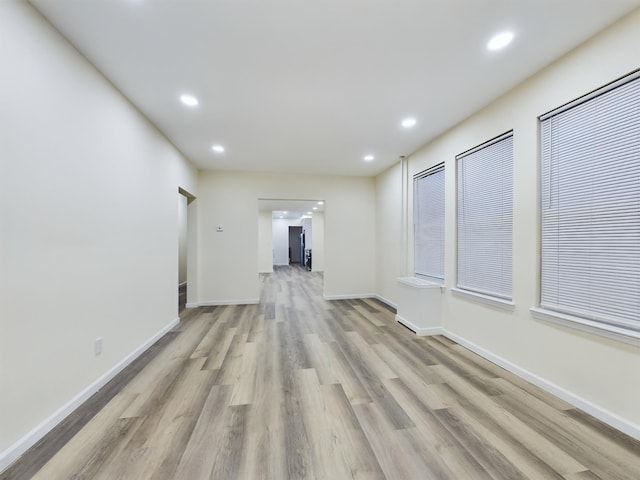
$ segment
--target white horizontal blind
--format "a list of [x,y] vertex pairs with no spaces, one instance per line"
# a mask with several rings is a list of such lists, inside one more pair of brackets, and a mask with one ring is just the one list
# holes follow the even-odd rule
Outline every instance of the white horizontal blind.
[[458,216],[457,221],[458,243],[458,271],[457,284],[458,288],[503,299],[512,300],[512,262],[513,134],[509,133],[457,157],[457,196]]
[[541,307],[551,310],[633,330],[640,331],[640,78],[636,75],[624,83],[602,90],[585,101],[556,113],[552,112],[541,119],[542,163],[542,260]]
[[440,165],[419,175],[414,178],[414,245],[415,259],[414,263],[416,275],[432,277],[436,279],[444,279],[444,203],[445,199],[444,182],[444,165]]

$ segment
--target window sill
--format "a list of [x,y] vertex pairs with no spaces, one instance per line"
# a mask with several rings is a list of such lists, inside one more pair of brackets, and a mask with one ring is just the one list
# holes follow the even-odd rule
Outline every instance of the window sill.
[[515,303],[511,301],[469,291],[457,288],[452,288],[451,291],[456,295],[462,297],[468,298],[477,302],[485,304],[505,310],[513,311],[515,308]]
[[601,336],[636,346],[640,346],[640,332],[598,322],[557,312],[536,307],[531,307],[530,311],[535,318],[541,320],[546,321],[577,330],[588,333]]
[[435,288],[439,288],[444,292],[444,285],[441,283],[437,283],[433,281],[417,277],[398,277],[397,279],[398,283],[402,284],[416,288],[422,289]]

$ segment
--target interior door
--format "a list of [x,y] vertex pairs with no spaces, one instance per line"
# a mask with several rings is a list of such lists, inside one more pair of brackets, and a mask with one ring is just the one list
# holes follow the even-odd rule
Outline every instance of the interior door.
[[301,254],[300,236],[302,233],[302,226],[289,226],[289,264],[300,264]]

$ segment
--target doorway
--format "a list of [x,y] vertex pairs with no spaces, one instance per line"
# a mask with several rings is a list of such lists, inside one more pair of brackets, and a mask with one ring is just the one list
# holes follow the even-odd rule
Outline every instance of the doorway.
[[192,272],[188,272],[189,258],[189,245],[191,242],[190,224],[189,217],[193,214],[188,212],[191,210],[190,204],[195,200],[194,196],[182,188],[178,188],[178,312],[180,313],[186,308],[188,293],[188,279]]
[[[272,273],[274,268],[293,264],[303,266],[308,271],[322,275],[324,270],[325,220],[325,202],[321,200],[258,199],[258,272],[263,273]],[[290,253],[289,227],[302,227],[305,236],[304,247],[301,252]]]
[[289,264],[303,264],[304,246],[304,235],[302,226],[289,226]]

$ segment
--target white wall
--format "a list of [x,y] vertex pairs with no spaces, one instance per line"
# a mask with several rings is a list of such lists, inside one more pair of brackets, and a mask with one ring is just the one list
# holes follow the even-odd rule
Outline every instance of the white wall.
[[179,261],[179,271],[178,280],[179,284],[187,282],[187,260],[188,248],[187,236],[188,232],[187,213],[187,197],[178,193],[178,245],[179,249],[178,253]]
[[289,226],[301,226],[301,222],[300,219],[281,219],[277,218],[272,220],[273,257],[273,264],[278,266],[289,265]]
[[302,218],[301,221],[301,225],[305,234],[305,249],[313,249],[313,218]]
[[274,247],[272,229],[273,229],[272,220],[272,211],[259,211],[258,240],[258,254],[259,260],[258,271],[261,273],[269,273],[273,272]]
[[[200,303],[207,304],[257,301],[259,297],[258,270],[258,242],[257,199],[264,198],[296,199],[303,198],[325,198],[325,295],[330,297],[345,296],[372,295],[375,289],[375,185],[374,178],[289,175],[253,174],[233,172],[201,172],[198,186],[199,218],[199,288],[198,295]],[[223,225],[226,229],[220,233],[215,231],[216,225]]]
[[[193,197],[187,205],[187,295],[187,306],[192,307],[197,305],[197,291],[199,262],[198,255],[198,206],[199,202]],[[197,179],[193,183],[197,185]]]
[[[25,444],[25,436],[136,349],[177,319],[178,237],[178,209],[176,197],[179,185],[195,193],[197,171],[90,65],[25,2],[0,2],[0,232],[0,388],[0,470]],[[94,357],[94,338],[103,337],[103,354]]]
[[376,292],[386,303],[395,306],[397,295],[397,283],[396,278],[402,276],[402,226],[402,165],[398,163],[378,176],[376,180],[376,234],[377,242],[376,265],[377,277]]
[[[538,267],[539,236],[538,203],[538,116],[637,69],[640,64],[640,9],[566,56],[411,156],[409,166],[411,176],[445,160],[446,184],[445,280],[447,291],[443,298],[444,328],[474,348],[482,350],[517,369],[615,426],[636,436],[640,436],[640,348],[635,346],[543,322],[532,317],[528,308],[537,305],[539,280]],[[450,289],[455,286],[456,270],[455,245],[455,155],[511,129],[514,129],[514,194],[513,295],[516,307],[514,312],[505,311],[452,295]],[[378,212],[378,244],[389,240],[379,223],[390,224],[402,213],[398,201],[396,208]],[[386,173],[378,179],[378,199],[396,197],[399,186]],[[388,278],[378,283],[379,292],[394,296],[390,286],[391,264],[379,259],[377,271]],[[412,265],[412,251],[406,263]],[[409,228],[407,238],[414,238]]]
[[[314,240],[313,226],[321,222],[322,224],[319,228],[323,229],[324,218],[324,214],[315,212],[312,218],[297,219],[273,218],[271,230],[272,234],[271,238],[273,251],[273,265],[289,265],[289,256],[288,252],[289,244],[289,226],[302,226],[305,233],[305,248],[309,249],[313,248]],[[319,242],[318,247],[323,249],[323,241]],[[272,212],[268,212],[271,220]]]
[[317,212],[313,214],[312,225],[312,271],[316,272],[320,272],[324,271],[324,260],[325,256],[324,254],[325,246],[324,248],[325,230],[325,216],[324,212]]

